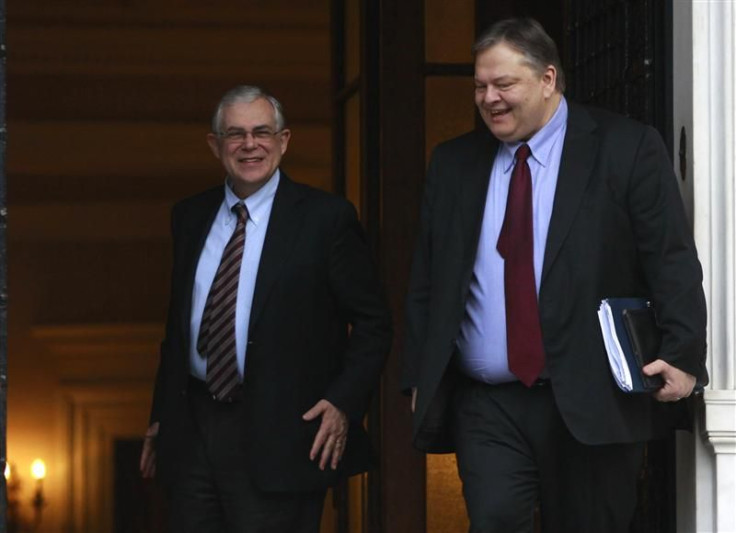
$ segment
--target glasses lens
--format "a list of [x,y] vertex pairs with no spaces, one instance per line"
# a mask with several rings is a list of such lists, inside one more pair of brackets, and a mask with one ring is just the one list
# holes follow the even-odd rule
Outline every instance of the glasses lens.
[[220,135],[227,143],[242,143],[247,140],[248,134],[252,137],[254,141],[263,142],[267,142],[272,141],[279,132],[274,132],[269,129],[260,129],[250,132],[240,129],[234,129],[221,133]]

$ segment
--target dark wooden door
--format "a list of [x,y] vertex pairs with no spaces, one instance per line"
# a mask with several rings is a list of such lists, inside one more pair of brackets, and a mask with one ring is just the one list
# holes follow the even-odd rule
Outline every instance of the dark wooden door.
[[566,72],[569,80],[567,94],[572,99],[615,111],[655,127],[668,143],[671,138],[672,93],[671,64],[672,35],[672,11],[670,3],[662,0],[566,0],[560,12],[564,14],[564,34],[560,45]]
[[[376,20],[377,2],[358,0],[333,0],[331,6],[332,29],[333,143],[333,188],[336,193],[346,196],[356,207],[374,253],[377,254],[378,238],[377,230],[379,221],[377,215],[380,204],[377,195],[376,153],[377,149],[378,116],[376,100],[377,66],[375,31],[379,28]],[[381,531],[377,511],[380,500],[380,470],[352,478],[331,491],[334,518],[332,520],[335,533],[358,533]],[[380,449],[380,397],[373,401],[364,423],[367,427],[376,449]]]
[[356,205],[381,272],[389,302],[394,315],[396,341],[387,363],[380,389],[374,398],[366,423],[377,454],[376,469],[337,492],[337,532],[342,533],[423,533],[425,528],[424,456],[413,450],[410,443],[411,419],[408,400],[399,393],[398,378],[401,319],[419,198],[424,171],[423,96],[423,0],[332,0],[333,103],[333,174],[335,191],[343,194]]

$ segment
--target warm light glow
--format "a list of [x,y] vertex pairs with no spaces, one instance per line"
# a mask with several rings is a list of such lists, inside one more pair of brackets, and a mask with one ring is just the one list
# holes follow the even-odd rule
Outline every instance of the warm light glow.
[[9,463],[6,462],[5,468],[4,471],[4,476],[7,482],[8,481],[9,481],[11,477],[12,473],[11,467]]
[[31,475],[34,479],[39,480],[43,480],[46,476],[46,467],[44,461],[40,459],[37,459],[32,462],[31,467]]

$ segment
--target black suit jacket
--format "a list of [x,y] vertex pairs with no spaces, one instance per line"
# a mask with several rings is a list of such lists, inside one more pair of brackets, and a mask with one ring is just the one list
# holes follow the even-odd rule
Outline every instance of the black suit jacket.
[[[391,320],[381,292],[370,252],[354,208],[348,201],[292,181],[282,172],[272,209],[257,276],[250,319],[243,388],[244,422],[247,426],[250,476],[262,490],[287,491],[316,489],[334,484],[338,478],[368,469],[371,450],[362,423],[371,392],[375,388],[391,341]],[[174,254],[170,305],[154,394],[151,421],[161,422],[157,444],[157,469],[165,479],[177,463],[177,443],[189,421],[187,398],[189,331],[192,290],[199,256],[217,211],[225,195],[222,185],[178,203],[171,212]],[[323,397],[348,414],[350,426],[345,453],[337,471],[321,470],[307,457],[321,420],[305,423],[301,416]]]
[[[642,441],[663,434],[678,414],[678,406],[660,404],[646,395],[624,394],[616,387],[610,372],[596,312],[603,297],[646,296],[652,299],[665,334],[660,358],[693,375],[704,376],[706,318],[701,270],[669,157],[656,130],[614,114],[570,104],[566,134],[546,247],[539,297],[539,310],[548,372],[556,402],[569,429],[579,441],[589,444]],[[485,128],[438,145],[430,162],[422,208],[421,229],[413,262],[407,306],[407,325],[403,386],[419,388],[414,423],[415,445],[427,451],[452,451],[452,444],[448,429],[448,403],[453,387],[452,355],[463,315],[477,249],[491,168],[499,144]]]

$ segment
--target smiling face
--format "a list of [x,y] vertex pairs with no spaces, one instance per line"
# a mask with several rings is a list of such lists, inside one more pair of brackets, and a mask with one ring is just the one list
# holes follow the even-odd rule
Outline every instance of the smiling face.
[[475,102],[483,120],[495,137],[504,142],[527,141],[551,119],[561,98],[561,94],[555,89],[556,73],[555,67],[550,65],[541,73],[533,69],[522,54],[505,43],[501,42],[477,54],[475,64]]
[[258,98],[250,102],[236,102],[224,108],[218,134],[212,133],[208,134],[207,141],[214,155],[220,160],[228,175],[235,194],[241,198],[247,197],[262,187],[273,175],[287,149],[291,133],[287,128],[277,132],[274,108],[265,98]]

